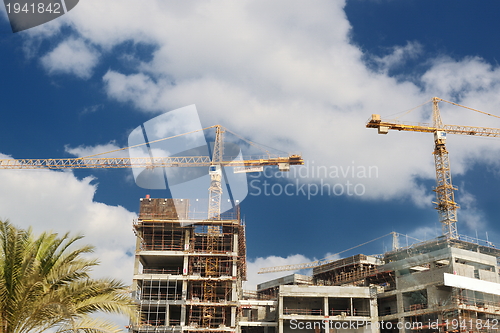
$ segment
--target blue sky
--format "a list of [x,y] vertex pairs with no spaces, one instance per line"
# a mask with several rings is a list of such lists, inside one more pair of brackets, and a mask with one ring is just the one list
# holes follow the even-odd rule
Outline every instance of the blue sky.
[[[126,147],[129,133],[143,122],[168,111],[196,103],[203,127],[218,123],[251,140],[286,151],[302,153],[310,173],[321,166],[341,173],[318,177],[303,172],[301,177],[284,179],[270,177],[250,178],[250,193],[241,205],[247,228],[247,241],[251,275],[249,286],[275,275],[255,276],[256,267],[316,260],[393,231],[429,239],[441,233],[437,213],[432,207],[434,179],[432,135],[420,133],[390,133],[384,137],[363,126],[373,112],[386,117],[412,108],[436,96],[494,114],[500,114],[500,72],[497,59],[499,22],[494,16],[500,8],[496,1],[307,1],[184,1],[149,0],[146,5],[136,0],[82,0],[72,11],[57,20],[21,33],[12,34],[3,7],[0,17],[0,72],[4,83],[0,93],[2,124],[0,153],[15,158],[46,158],[69,157],[105,148]],[[164,191],[137,188],[130,170],[81,170],[72,172],[1,171],[0,216],[22,226],[33,225],[39,230],[84,232],[105,264],[98,272],[131,281],[134,241],[131,224],[142,196],[164,197]],[[500,167],[497,157],[500,149],[500,140],[450,136],[448,142],[454,183],[461,189],[455,196],[462,208],[459,213],[458,233],[470,235],[500,243],[498,194]],[[441,105],[444,123],[500,127],[498,119],[481,116],[462,109]],[[378,254],[391,247],[389,237],[348,253]],[[318,184],[345,190],[343,195],[306,195],[297,188],[313,189]],[[429,121],[429,106],[412,112],[402,120]],[[264,180],[277,191],[290,183],[291,195],[264,195]],[[347,183],[357,187],[358,194],[347,195]],[[358,172],[370,169],[378,171],[363,177]]]

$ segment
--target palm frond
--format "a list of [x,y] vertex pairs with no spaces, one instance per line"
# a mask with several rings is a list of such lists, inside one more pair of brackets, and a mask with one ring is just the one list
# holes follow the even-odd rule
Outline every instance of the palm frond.
[[88,259],[85,255],[93,252],[95,247],[88,245],[78,247],[74,244],[83,238],[83,235],[70,236],[69,232],[61,236],[56,233],[46,232],[34,237],[31,229],[24,230],[16,228],[7,221],[0,221],[0,333],[24,333],[39,332],[56,329],[60,332],[101,333],[121,332],[119,328],[107,321],[89,317],[92,313],[101,312],[128,315],[133,321],[136,317],[136,306],[128,291],[128,287],[120,281],[112,279],[91,279],[90,272],[99,262],[95,259]]

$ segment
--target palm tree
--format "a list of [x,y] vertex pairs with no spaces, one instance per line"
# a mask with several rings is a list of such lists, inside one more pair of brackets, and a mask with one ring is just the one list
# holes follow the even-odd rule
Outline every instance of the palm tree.
[[83,236],[71,236],[67,233],[61,237],[55,233],[43,233],[35,238],[31,229],[24,230],[17,228],[7,222],[0,221],[0,333],[21,333],[42,332],[47,330],[60,333],[83,333],[120,332],[120,328],[108,321],[90,316],[97,312],[125,314],[135,319],[135,305],[127,291],[127,287],[122,282],[112,279],[92,279],[89,275],[90,270],[99,263],[96,259],[87,259],[87,254],[93,252],[93,247],[88,245],[79,247],[74,244]]

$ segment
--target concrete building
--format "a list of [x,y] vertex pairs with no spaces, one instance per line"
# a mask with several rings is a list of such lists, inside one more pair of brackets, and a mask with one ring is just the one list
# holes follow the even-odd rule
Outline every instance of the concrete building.
[[[459,240],[441,238],[436,240],[421,243],[409,248],[386,253],[384,257],[385,265],[378,267],[380,271],[392,271],[396,283],[384,286],[384,290],[378,294],[379,321],[390,322],[392,327],[401,327],[400,331],[411,332],[417,330],[421,332],[494,332],[500,328],[500,287],[498,258],[500,258],[500,250],[492,247]],[[396,331],[386,326],[382,331]]]
[[361,332],[377,332],[377,304],[376,295],[373,288],[352,286],[328,286],[282,285],[279,290],[277,322],[278,321],[278,333],[289,333],[299,330],[303,332],[324,332],[328,333],[340,331]]
[[291,274],[291,275],[265,282],[257,285],[257,293],[260,298],[277,298],[279,293],[280,286],[287,285],[313,285],[313,280],[311,276],[304,275],[298,274]]
[[212,220],[190,218],[188,200],[181,200],[143,198],[141,202],[139,217],[134,224],[137,242],[133,289],[142,320],[129,326],[132,332],[242,332],[246,333],[333,332],[373,333],[496,332],[500,329],[500,289],[499,266],[500,251],[489,243],[441,238],[390,251],[381,256],[369,256],[361,254],[337,260],[314,268],[312,276],[294,274],[260,284],[256,291],[243,291],[240,284],[246,277],[246,256],[244,227],[239,218],[238,209]]
[[387,252],[381,258],[361,254],[339,260],[314,268],[311,283],[299,285],[293,275],[264,283],[259,286],[258,292],[267,291],[266,295],[275,297],[277,309],[276,316],[276,329],[278,333],[295,331],[316,332],[425,332],[497,332],[500,327],[500,291],[499,266],[500,250],[487,243],[481,246],[477,240],[473,242],[453,239],[440,238]]

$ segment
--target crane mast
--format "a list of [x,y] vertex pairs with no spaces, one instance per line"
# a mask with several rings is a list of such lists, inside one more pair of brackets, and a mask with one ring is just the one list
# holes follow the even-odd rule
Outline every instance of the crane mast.
[[213,151],[211,164],[209,167],[209,173],[211,180],[209,191],[209,196],[208,219],[214,219],[218,218],[220,214],[221,200],[223,191],[222,188],[222,170],[221,163],[223,159],[223,134],[224,132],[220,125],[216,125],[216,133]]
[[[208,219],[220,219],[221,208],[222,188],[222,170],[221,163],[223,159],[223,131],[221,126],[217,125],[216,130],[211,163],[209,167],[209,173],[211,181],[209,189]],[[206,258],[205,271],[209,279],[203,282],[203,289],[204,301],[215,302],[215,298],[217,285],[216,281],[210,279],[211,276],[216,276],[219,266],[219,257],[210,256]],[[222,233],[221,226],[217,225],[209,225],[207,232],[207,251],[210,253],[215,250],[218,239]],[[202,312],[202,322],[205,327],[210,327],[210,323],[216,314],[216,308],[213,306],[204,306]]]
[[442,227],[442,234],[447,238],[456,239],[459,237],[457,227],[457,210],[460,206],[455,202],[454,195],[454,191],[458,189],[452,183],[449,157],[449,153],[446,147],[446,131],[442,121],[438,104],[442,99],[435,97],[432,100],[432,126],[412,125],[408,125],[396,122],[382,121],[379,115],[374,114],[366,126],[369,128],[378,128],[378,134],[387,134],[389,129],[393,129],[409,131],[430,132],[434,134],[434,152],[433,150],[436,178],[436,186],[434,190],[436,194],[435,208],[438,212],[439,220]]
[[[436,193],[436,208],[438,212],[440,221],[442,228],[442,233],[446,238],[456,239],[459,237],[457,227],[457,210],[459,206],[454,199],[454,191],[458,189],[452,185],[452,180],[450,167],[449,154],[446,148],[446,131],[436,130],[434,133],[434,138],[435,148],[433,153],[434,157],[436,176],[436,187],[434,190]],[[436,97],[433,100],[433,126],[437,129],[442,129],[443,127],[438,104],[440,99]]]

